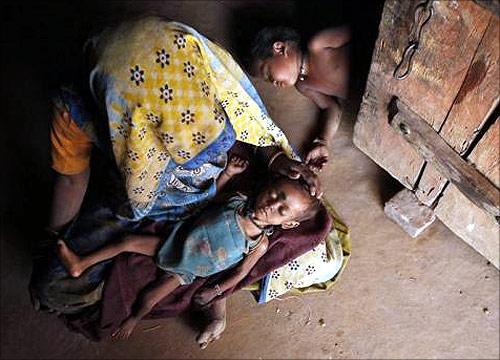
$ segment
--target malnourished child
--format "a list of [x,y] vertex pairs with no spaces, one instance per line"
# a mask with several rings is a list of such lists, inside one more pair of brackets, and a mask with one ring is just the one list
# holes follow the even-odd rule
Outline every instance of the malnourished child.
[[[237,265],[235,271],[220,283],[211,288],[205,288],[195,295],[195,301],[202,306],[234,286],[244,278],[260,258],[266,253],[268,246],[268,237],[273,227],[292,228],[298,226],[300,222],[314,217],[319,207],[319,201],[311,196],[305,185],[300,181],[282,177],[269,180],[252,199],[236,192],[223,203],[213,203],[191,218],[172,225],[166,236],[131,234],[92,253],[82,256],[75,254],[61,239],[58,243],[58,255],[71,276],[77,277],[88,268],[100,262],[114,257],[123,252],[131,252],[155,257],[157,266],[165,271],[165,275],[158,278],[145,288],[137,300],[131,314],[112,335],[116,337],[127,338],[142,318],[149,313],[155,305],[179,286],[191,283],[197,277],[207,277]],[[232,155],[226,168],[217,179],[217,189],[222,188],[229,179],[245,170],[248,164],[245,160]]]

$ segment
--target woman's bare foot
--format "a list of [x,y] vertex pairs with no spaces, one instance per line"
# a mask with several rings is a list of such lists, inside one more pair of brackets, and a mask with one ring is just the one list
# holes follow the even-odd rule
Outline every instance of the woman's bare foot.
[[68,272],[72,277],[79,277],[84,270],[81,265],[81,261],[80,257],[73,252],[66,244],[63,240],[58,240],[57,245],[57,253],[59,258]]
[[223,299],[216,301],[209,307],[204,310],[205,314],[208,318],[209,322],[203,330],[201,331],[196,340],[199,345],[201,349],[205,349],[209,343],[219,339],[221,335],[224,331],[226,327],[226,300],[224,297]]

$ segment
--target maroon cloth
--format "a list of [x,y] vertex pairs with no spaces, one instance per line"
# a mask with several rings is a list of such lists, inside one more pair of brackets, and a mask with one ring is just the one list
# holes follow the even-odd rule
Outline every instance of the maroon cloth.
[[[101,304],[101,313],[88,319],[78,318],[66,323],[70,328],[81,333],[94,340],[99,340],[109,335],[129,316],[131,309],[141,290],[161,273],[154,263],[153,258],[136,254],[122,254],[116,258],[105,284]],[[286,230],[278,230],[270,238],[268,251],[256,264],[249,274],[235,287],[225,292],[222,296],[226,297],[245,286],[251,284],[260,279],[270,272],[282,266],[313,248],[326,238],[331,226],[332,221],[324,208],[314,218],[301,224],[298,228]],[[205,285],[214,284],[230,274],[233,269],[229,269],[219,274],[206,278],[198,278],[192,284],[181,286],[155,306],[147,318],[162,318],[176,316],[190,307],[193,295]]]

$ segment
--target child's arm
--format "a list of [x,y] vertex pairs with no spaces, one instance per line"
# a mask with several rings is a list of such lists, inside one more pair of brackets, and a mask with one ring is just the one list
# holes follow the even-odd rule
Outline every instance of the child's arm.
[[196,294],[194,300],[199,305],[205,305],[217,296],[232,288],[245,278],[257,262],[267,251],[269,242],[267,236],[265,236],[257,246],[249,255],[245,257],[232,273],[231,275],[213,288],[205,288]]
[[328,161],[329,153],[329,149],[332,140],[340,124],[341,118],[341,106],[338,100],[332,97],[323,94],[311,89],[298,89],[301,93],[312,100],[322,111],[320,122],[320,130],[317,137],[305,157],[305,161],[313,170],[317,171],[321,170]]
[[231,155],[229,159],[226,167],[219,176],[216,181],[216,189],[218,193],[235,175],[242,173],[248,166],[248,161],[239,157],[235,155]]
[[132,313],[111,336],[119,338],[128,338],[140,320],[150,312],[155,305],[168,295],[180,285],[179,281],[177,277],[164,275],[155,281],[146,289],[140,294],[132,309]]

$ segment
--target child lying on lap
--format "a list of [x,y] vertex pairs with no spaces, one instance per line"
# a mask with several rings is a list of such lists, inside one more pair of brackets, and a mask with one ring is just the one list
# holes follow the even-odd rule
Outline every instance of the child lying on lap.
[[[203,305],[239,283],[266,252],[268,247],[268,237],[273,227],[292,228],[298,226],[300,222],[314,217],[319,207],[319,201],[310,195],[308,190],[302,182],[283,177],[271,180],[259,190],[254,198],[249,198],[239,193],[234,194],[221,204],[214,203],[208,206],[200,213],[187,220],[178,222],[171,226],[166,237],[133,234],[125,236],[121,241],[106,246],[85,256],[77,256],[61,239],[58,243],[58,255],[71,276],[77,277],[88,268],[100,262],[114,257],[123,252],[131,252],[156,257],[157,266],[166,271],[165,275],[158,278],[143,291],[130,315],[112,335],[121,338],[128,338],[139,321],[149,313],[154,306],[179,286],[191,283],[197,277],[207,277],[237,265],[236,271],[215,287],[202,289],[194,298],[197,303]],[[235,175],[244,171],[248,165],[246,161],[232,155],[226,168],[217,179],[218,191]]]

